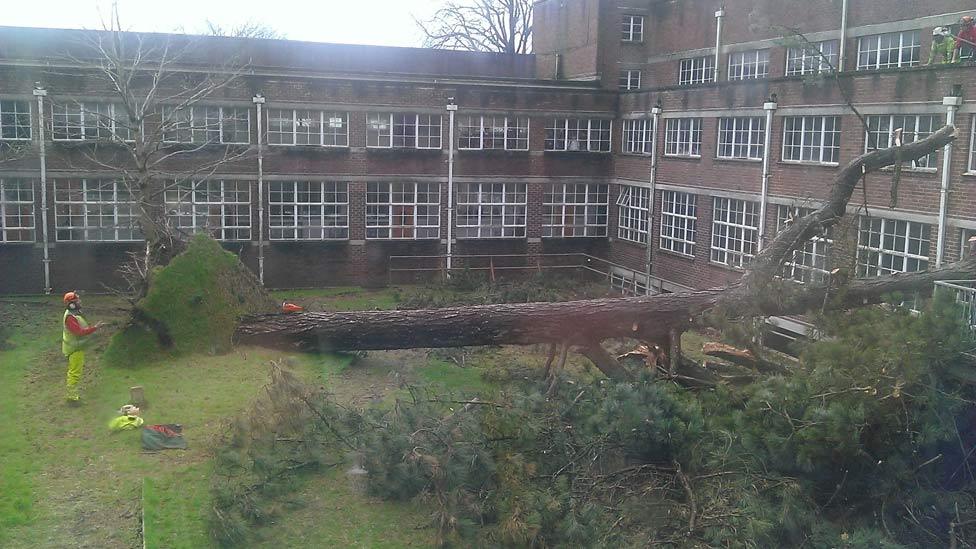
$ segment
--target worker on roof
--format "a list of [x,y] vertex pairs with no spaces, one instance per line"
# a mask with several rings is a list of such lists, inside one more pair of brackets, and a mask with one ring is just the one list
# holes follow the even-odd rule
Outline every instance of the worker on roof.
[[949,27],[937,27],[933,30],[933,34],[929,59],[926,65],[941,64],[952,63],[955,49],[955,41],[949,39],[951,33]]
[[90,336],[100,327],[101,322],[91,326],[81,313],[81,299],[77,292],[72,291],[64,294],[63,301],[66,307],[63,317],[62,326],[62,352],[68,360],[66,383],[66,398],[70,404],[77,404],[80,400],[80,396],[78,386],[82,377],[85,360],[84,352],[90,341]]
[[976,26],[974,26],[974,17],[966,15],[962,17],[960,21],[960,29],[955,38],[953,62],[957,62],[963,60],[972,61],[974,57],[974,51],[976,51]]

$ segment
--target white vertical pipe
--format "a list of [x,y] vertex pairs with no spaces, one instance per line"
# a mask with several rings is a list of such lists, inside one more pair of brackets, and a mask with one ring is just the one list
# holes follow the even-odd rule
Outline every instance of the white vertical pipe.
[[453,98],[450,98],[449,103],[446,107],[449,115],[449,131],[448,140],[449,144],[448,171],[447,214],[446,218],[447,228],[446,236],[447,244],[446,252],[447,252],[446,262],[447,276],[450,277],[452,268],[453,234],[453,206],[454,170],[454,138],[455,116],[458,107],[454,102]]
[[[936,256],[936,268],[942,267],[944,256],[944,244],[947,228],[947,218],[948,198],[951,174],[952,146],[951,142],[945,145],[943,153],[943,161],[940,194],[940,205],[938,223],[938,232]],[[962,97],[947,96],[942,100],[947,109],[946,125],[954,127],[956,113],[962,103]]]
[[258,269],[259,281],[264,286],[264,220],[263,165],[264,155],[262,134],[263,136],[263,106],[266,100],[260,93],[253,97],[253,101],[256,105],[257,125],[258,165]]
[[48,224],[48,210],[46,160],[46,144],[44,110],[44,98],[47,94],[47,90],[38,85],[32,92],[37,99],[39,149],[42,227],[44,286],[45,294],[50,295],[52,291],[50,267],[50,244]]
[[759,237],[757,240],[757,252],[762,251],[765,239],[765,231],[770,173],[771,140],[773,121],[773,116],[778,106],[776,102],[772,101],[766,101],[763,106],[766,113],[766,120],[764,138],[764,148],[762,168],[761,195],[759,223],[758,229],[759,233]]
[[845,67],[846,53],[846,46],[848,34],[848,8],[849,0],[843,0],[842,3],[841,26],[839,46],[839,53],[837,71],[844,71]]
[[716,35],[714,61],[714,70],[713,81],[718,82],[721,66],[721,61],[720,57],[721,53],[721,47],[722,25],[725,14],[724,6],[715,12],[716,21]]
[[658,146],[658,135],[660,119],[662,111],[662,107],[656,106],[651,109],[652,115],[652,144],[650,164],[648,230],[646,254],[646,293],[650,294],[652,290],[652,275],[653,265],[652,261],[654,218],[656,190],[658,156],[657,152]]

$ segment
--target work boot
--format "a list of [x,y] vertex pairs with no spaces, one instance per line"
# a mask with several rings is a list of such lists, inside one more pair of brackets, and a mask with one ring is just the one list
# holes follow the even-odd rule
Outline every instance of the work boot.
[[66,400],[66,404],[70,407],[78,407],[81,405],[81,401],[80,397],[75,396],[77,397],[68,397]]

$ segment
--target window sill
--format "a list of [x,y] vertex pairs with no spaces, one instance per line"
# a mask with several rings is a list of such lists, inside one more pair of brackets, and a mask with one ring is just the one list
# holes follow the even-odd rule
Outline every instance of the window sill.
[[647,247],[647,242],[641,242],[617,236],[614,241],[633,246],[643,248]]
[[782,160],[778,162],[783,165],[796,166],[814,167],[831,168],[835,168],[839,166],[839,163],[832,163],[812,162],[802,161]]
[[559,235],[557,236],[542,236],[541,238],[544,240],[568,240],[566,239],[577,240],[589,239],[591,240],[604,239],[608,238],[606,234],[601,236],[597,235]]
[[976,177],[976,171],[967,171],[962,174],[963,176]]
[[[902,166],[900,171],[904,173],[925,174],[937,174],[939,170],[938,168],[913,168],[906,166]],[[892,166],[891,166],[880,169],[880,171],[885,172],[892,172],[896,169]]]
[[686,260],[693,261],[695,260],[696,256],[682,253],[667,249],[659,246],[657,250],[666,255]]
[[366,150],[368,154],[385,155],[395,156],[402,155],[422,155],[433,156],[442,154],[443,150],[440,148],[419,148],[397,147],[371,147],[367,146]]
[[349,154],[350,150],[349,146],[341,146],[301,145],[269,145],[275,152],[279,152],[284,155],[307,154],[342,155]]
[[57,240],[53,242],[53,244],[62,245],[108,245],[131,244],[137,244],[145,242],[144,240],[63,240]]
[[0,246],[33,246],[38,243],[35,241],[0,241]]
[[652,154],[648,152],[646,153],[626,152],[622,152],[618,154],[620,154],[623,156],[631,157],[644,158],[650,158]]
[[366,242],[432,242],[441,240],[440,236],[436,236],[434,237],[412,238],[394,238],[372,237],[366,237]]
[[519,156],[526,155],[531,152],[529,149],[456,149],[456,152],[465,156],[470,155],[474,156],[479,155],[494,156]]
[[740,267],[732,266],[725,264],[719,263],[709,259],[709,265],[716,267],[718,267],[731,272],[741,273],[745,273],[745,267]]
[[284,239],[268,239],[267,242],[272,245],[283,244],[319,243],[347,243],[351,240],[348,238],[342,238],[326,239],[322,238]]
[[525,236],[485,236],[481,237],[477,236],[471,237],[463,237],[457,236],[454,240],[463,241],[474,241],[495,240],[514,241],[521,240],[525,240],[528,238]]
[[563,150],[543,150],[544,154],[548,156],[607,156],[611,155],[611,151],[597,151],[581,150],[577,151]]
[[700,155],[684,155],[668,154],[664,154],[662,158],[681,160],[701,160],[702,156]]
[[736,158],[716,157],[714,160],[722,162],[748,163],[762,163],[764,159],[744,158]]

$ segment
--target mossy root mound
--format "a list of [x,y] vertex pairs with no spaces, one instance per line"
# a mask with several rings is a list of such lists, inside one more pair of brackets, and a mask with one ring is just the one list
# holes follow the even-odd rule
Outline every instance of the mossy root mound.
[[236,255],[223,249],[218,242],[205,235],[198,235],[193,238],[184,252],[153,273],[147,295],[135,307],[132,324],[113,337],[106,352],[106,361],[117,364],[149,362],[161,354],[173,355],[196,352],[221,353],[230,350],[238,320],[242,315],[274,311],[274,301],[261,286],[256,276],[241,263]]

